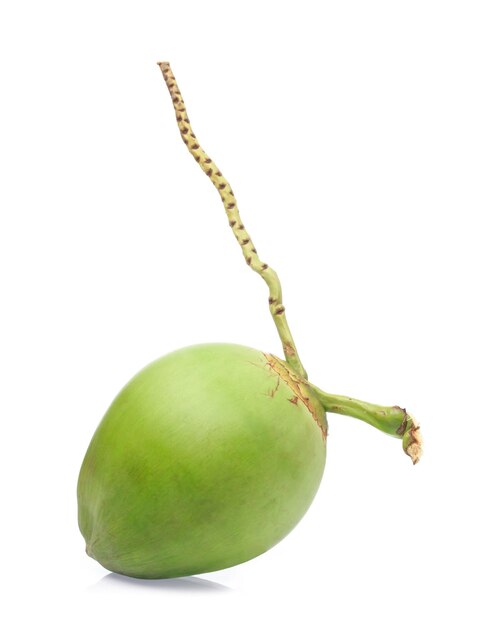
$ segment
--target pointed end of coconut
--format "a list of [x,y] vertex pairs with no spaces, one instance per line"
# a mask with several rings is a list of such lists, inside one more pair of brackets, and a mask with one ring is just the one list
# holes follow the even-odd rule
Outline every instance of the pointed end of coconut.
[[87,555],[92,558],[95,559],[97,558],[95,557],[92,549],[95,542],[93,541],[88,542],[90,543],[86,543],[85,550]]

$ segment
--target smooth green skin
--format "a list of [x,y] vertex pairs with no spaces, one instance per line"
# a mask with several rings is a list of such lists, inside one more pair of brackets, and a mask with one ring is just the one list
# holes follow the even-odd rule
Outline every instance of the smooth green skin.
[[272,370],[263,353],[243,346],[227,344],[204,344],[181,349],[157,360],[138,373],[116,397],[96,431],[84,459],[78,482],[79,525],[87,545],[87,552],[109,570],[139,578],[163,578],[191,575],[225,568],[248,560],[266,551],[279,541],[296,525],[310,505],[319,486],[325,464],[326,444],[320,429],[303,402],[292,403],[293,393],[285,381]]

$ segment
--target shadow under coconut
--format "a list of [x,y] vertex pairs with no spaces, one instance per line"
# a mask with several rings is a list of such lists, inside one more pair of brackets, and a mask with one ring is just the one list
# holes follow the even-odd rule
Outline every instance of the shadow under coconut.
[[105,576],[97,583],[88,588],[91,590],[126,587],[135,588],[147,588],[166,591],[199,592],[205,593],[231,591],[231,588],[219,583],[195,576],[190,576],[177,578],[157,579],[142,579],[129,577],[114,573],[110,573]]

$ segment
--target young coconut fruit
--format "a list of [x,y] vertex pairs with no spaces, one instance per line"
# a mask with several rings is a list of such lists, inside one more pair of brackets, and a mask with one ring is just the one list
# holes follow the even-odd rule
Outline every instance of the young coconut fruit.
[[404,449],[415,464],[421,456],[420,429],[410,415],[399,406],[384,407],[324,392],[308,381],[286,320],[278,276],[268,265],[262,262],[241,220],[233,191],[219,169],[201,148],[191,128],[184,102],[168,63],[159,63],[173,102],[183,142],[219,191],[232,229],[249,266],[263,277],[269,288],[269,306],[282,343],[285,360],[258,350],[234,344],[206,344],[184,348],[158,359],[141,371],[120,391],[95,432],[83,462],[78,481],[79,527],[86,541],[86,552],[112,572],[140,578],[165,578],[197,574],[229,567],[258,556],[282,539],[302,519],[319,486],[325,465],[327,428],[326,412],[342,413],[362,420],[402,440]]

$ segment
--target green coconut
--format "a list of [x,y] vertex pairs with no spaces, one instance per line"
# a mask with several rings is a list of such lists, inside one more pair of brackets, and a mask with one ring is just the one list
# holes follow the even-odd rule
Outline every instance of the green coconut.
[[118,394],[95,432],[82,464],[78,484],[78,512],[80,529],[85,539],[87,553],[110,571],[141,578],[158,578],[184,576],[226,568],[258,556],[282,539],[300,520],[312,502],[322,478],[326,458],[327,412],[351,415],[401,440],[404,450],[416,464],[422,451],[419,427],[405,409],[395,406],[381,406],[325,392],[309,382],[287,323],[279,278],[269,265],[262,262],[240,216],[233,191],[221,171],[201,147],[192,130],[181,93],[168,63],[159,63],[171,95],[181,136],[192,155],[217,189],[226,210],[229,225],[240,246],[247,264],[265,280],[269,290],[268,304],[281,341],[285,360],[254,349],[232,344],[207,344],[185,348],[160,358],[138,373]]
[[182,576],[225,568],[250,559],[266,551],[283,538],[299,521],[311,503],[319,486],[325,465],[326,443],[324,434],[316,420],[320,406],[305,399],[298,380],[279,359],[247,347],[227,344],[209,344],[185,348],[158,359],[140,372],[119,393],[101,422],[91,442],[81,469],[78,488],[80,529],[86,541],[88,553],[109,570],[136,577],[155,578]]

